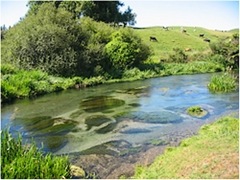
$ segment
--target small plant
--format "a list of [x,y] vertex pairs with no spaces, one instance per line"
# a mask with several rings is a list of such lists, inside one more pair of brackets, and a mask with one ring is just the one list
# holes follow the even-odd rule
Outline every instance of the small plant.
[[70,165],[67,157],[60,157],[54,156],[50,154],[44,155],[40,152],[38,150],[35,145],[25,146],[22,145],[22,139],[20,134],[17,139],[14,139],[7,129],[1,132],[1,178],[4,179],[51,179],[70,178]]
[[189,107],[187,110],[187,113],[192,116],[201,117],[205,116],[207,113],[207,111],[203,109],[199,106],[191,106],[193,107]]
[[232,75],[228,73],[226,73],[220,76],[216,75],[212,76],[210,83],[209,82],[208,87],[210,91],[215,93],[218,92],[222,92],[224,93],[234,91],[237,89],[237,85],[236,78]]

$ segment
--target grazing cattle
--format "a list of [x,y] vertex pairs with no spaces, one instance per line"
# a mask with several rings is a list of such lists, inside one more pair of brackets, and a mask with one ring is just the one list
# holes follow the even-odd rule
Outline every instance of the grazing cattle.
[[211,40],[206,38],[205,37],[204,41],[210,43]]
[[169,30],[168,27],[164,27],[163,25],[163,29],[167,31]]
[[157,38],[152,36],[150,36],[150,41],[154,41],[157,42]]
[[188,52],[192,50],[191,48],[185,48],[185,52]]
[[186,29],[182,29],[182,33],[186,33],[188,31]]
[[199,37],[204,37],[204,34],[199,34]]

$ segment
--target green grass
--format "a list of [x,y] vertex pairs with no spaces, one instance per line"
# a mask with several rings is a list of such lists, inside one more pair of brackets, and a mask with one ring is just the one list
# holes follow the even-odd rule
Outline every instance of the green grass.
[[239,178],[239,149],[238,145],[239,139],[239,120],[233,117],[227,116],[229,117],[224,117],[218,120],[212,124],[206,125],[202,127],[197,135],[187,139],[181,142],[180,146],[176,147],[170,147],[165,150],[164,154],[157,157],[153,163],[148,167],[143,165],[136,167],[134,178],[141,179],[161,179],[165,178],[202,179],[207,178],[220,179],[231,178],[229,179]]
[[79,84],[83,87],[93,86],[97,84],[101,84],[105,82],[105,78],[101,77],[101,76],[89,78],[84,78],[79,77],[67,78],[52,76],[46,73],[39,70],[31,70],[29,71],[21,69],[16,68],[12,65],[6,64],[1,64],[1,102],[2,103],[10,102],[16,99],[28,97],[33,97],[53,92],[56,92],[76,87],[75,84]]
[[[231,36],[236,31],[222,32],[211,30],[206,29],[198,27],[194,28],[195,27],[182,27],[187,30],[186,34],[181,32],[181,27],[173,26],[175,27],[170,27],[169,31],[163,30],[163,28],[161,27],[154,27],[138,29],[135,29],[135,31],[142,39],[142,40],[152,48],[153,54],[150,59],[155,62],[159,62],[160,59],[167,59],[169,55],[169,54],[173,52],[173,48],[179,48],[183,50],[187,48],[191,48],[191,51],[186,53],[192,56],[200,52],[204,54],[210,52],[210,48],[208,43],[202,40],[204,39],[199,37],[200,36],[198,35],[204,33],[205,38],[210,38],[211,42],[215,42],[220,39],[224,39]],[[149,41],[149,36],[153,36],[157,38],[158,42],[153,42]]]
[[22,144],[22,140],[20,136],[16,139],[12,137],[8,130],[3,130],[1,133],[1,178],[4,179],[56,179],[69,178],[71,177],[70,172],[70,164],[67,157],[54,156],[50,154],[44,155],[40,152],[38,150],[35,145],[23,146]]
[[234,91],[236,90],[238,86],[237,82],[237,78],[236,78],[232,75],[228,73],[226,73],[222,75],[221,76],[217,75],[212,76],[212,77],[209,84],[208,83],[208,87],[211,92],[218,93],[224,93]]
[[[211,39],[211,42],[215,42],[220,39],[225,39],[232,36],[232,35],[236,30],[224,32],[215,31],[197,27],[183,27],[187,30],[187,34],[182,33],[179,27],[170,27],[170,31],[166,31],[161,27],[150,27],[152,28],[133,29],[140,36],[142,40],[152,48],[153,54],[144,64],[137,68],[126,70],[119,79],[111,79],[111,77],[105,76],[107,77],[101,76],[88,78],[78,77],[69,78],[55,77],[38,70],[33,70],[27,71],[16,68],[12,65],[6,64],[1,64],[1,103],[10,102],[19,98],[32,97],[54,92],[65,90],[70,88],[74,88],[76,84],[80,87],[86,87],[106,83],[110,83],[130,81],[162,76],[174,75],[191,74],[215,72],[219,72],[224,70],[224,66],[214,58],[209,56],[210,49],[209,44],[205,42],[199,36],[200,33],[204,33],[207,38]],[[169,61],[170,55],[175,55],[176,58],[181,57],[172,49],[179,48],[187,57],[186,63],[178,63]],[[149,41],[149,36],[155,36],[158,40],[158,42],[153,42]],[[185,48],[191,48],[191,52],[184,52]],[[210,89],[216,89],[214,83],[213,85],[209,85]],[[165,63],[159,63],[162,59],[167,60]],[[218,83],[216,79],[215,84]]]

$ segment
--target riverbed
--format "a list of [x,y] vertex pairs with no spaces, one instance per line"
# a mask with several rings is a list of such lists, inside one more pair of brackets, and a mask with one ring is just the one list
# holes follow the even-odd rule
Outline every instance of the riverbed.
[[[58,155],[64,154],[68,154],[70,159],[73,164],[81,166],[87,171],[99,178],[117,178],[121,175],[131,175],[136,164],[146,165],[152,162],[158,153],[162,153],[165,147],[169,146],[176,145],[184,138],[194,135],[202,125],[213,121],[218,117],[229,112],[236,112],[239,108],[239,96],[238,89],[236,92],[221,94],[215,94],[210,92],[207,87],[211,77],[213,74],[199,74],[197,75],[187,75],[156,78],[132,82],[109,84],[78,90],[69,90],[62,92],[47,95],[33,99],[18,100],[13,104],[4,106],[1,111],[1,122],[2,128],[9,127],[11,132],[15,135],[21,133],[25,142],[36,141],[37,146],[42,148],[43,152],[51,152]],[[186,111],[188,107],[198,105],[203,109],[207,111],[207,114],[201,118],[188,115]]]

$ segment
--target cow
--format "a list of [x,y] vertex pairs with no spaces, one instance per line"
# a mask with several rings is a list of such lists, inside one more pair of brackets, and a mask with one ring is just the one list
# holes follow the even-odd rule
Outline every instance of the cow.
[[199,34],[199,37],[204,37],[204,34]]
[[182,29],[182,33],[187,33],[187,30],[186,29]]
[[188,52],[192,50],[191,48],[185,48],[185,52]]
[[153,41],[157,42],[158,41],[156,37],[150,36],[150,41]]
[[169,28],[164,26],[163,25],[163,29],[167,31],[169,30]]
[[205,37],[204,41],[210,43],[212,41],[210,39],[206,38]]

